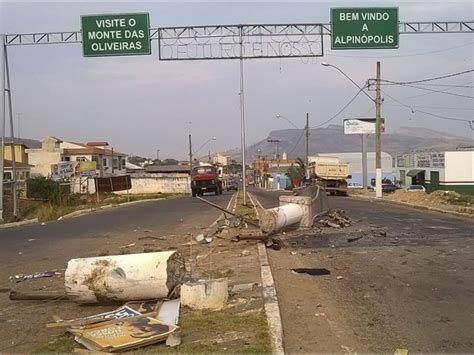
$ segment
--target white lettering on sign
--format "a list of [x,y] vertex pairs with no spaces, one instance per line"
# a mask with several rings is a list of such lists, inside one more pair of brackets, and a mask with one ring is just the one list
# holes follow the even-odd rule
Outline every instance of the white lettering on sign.
[[340,36],[336,36],[334,43],[337,44],[393,44],[395,40],[393,35],[367,35],[366,34],[359,36],[352,35]]
[[362,13],[362,15],[361,16],[363,21],[387,21],[389,18],[390,17],[388,13],[386,12],[382,13]]
[[126,50],[138,50],[142,49],[142,43],[140,42],[117,42],[97,43],[95,42],[91,44],[91,46],[92,50],[96,52],[101,52],[115,50],[113,51]]
[[372,12],[364,12],[360,13],[360,17],[358,12],[351,13],[351,12],[346,13],[342,12],[339,15],[339,20],[342,21],[360,21],[358,20],[367,21],[388,21],[390,17],[390,15],[386,12],[381,13],[379,12],[374,13]]
[[341,12],[340,15],[340,21],[358,21],[359,19],[359,13],[347,13]]
[[98,28],[107,28],[120,27],[124,27],[126,26],[125,19],[100,19],[102,20],[97,20],[95,21]]

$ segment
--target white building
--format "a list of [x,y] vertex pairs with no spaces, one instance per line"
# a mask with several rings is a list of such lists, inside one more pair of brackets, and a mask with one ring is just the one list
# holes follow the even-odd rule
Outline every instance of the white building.
[[455,151],[435,152],[420,152],[397,155],[394,159],[394,172],[397,180],[404,186],[415,184],[424,185],[428,191],[441,190],[451,190],[467,194],[474,194],[474,150],[459,150]]
[[230,157],[219,154],[218,154],[212,158],[212,163],[215,164],[223,166],[228,166],[231,160],[231,158]]

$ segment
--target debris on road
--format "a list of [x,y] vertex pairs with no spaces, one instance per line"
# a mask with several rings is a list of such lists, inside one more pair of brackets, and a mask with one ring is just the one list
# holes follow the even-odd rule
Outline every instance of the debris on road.
[[68,300],[67,295],[63,291],[57,292],[59,291],[34,291],[26,292],[11,290],[9,295],[9,299],[17,301],[24,300]]
[[229,297],[228,282],[227,278],[211,280],[199,280],[187,282],[181,286],[181,301],[184,306],[188,306],[192,309],[201,310],[205,309],[214,310],[222,310],[226,305]]
[[250,255],[250,251],[248,250],[243,250],[240,254],[241,257],[248,256]]
[[66,293],[71,300],[80,303],[97,303],[162,298],[168,297],[176,287],[181,284],[185,273],[184,261],[179,253],[175,251],[166,251],[142,254],[134,254],[72,259],[68,263],[65,275],[65,287]]
[[75,336],[75,340],[90,350],[107,352],[124,351],[150,345],[165,340],[174,346],[180,345],[180,337],[167,338],[179,329],[178,323],[180,306],[180,299],[166,301],[150,300],[128,302],[124,305],[112,311],[77,319],[65,320],[55,317],[55,322],[46,324],[48,328],[65,327],[67,331]]
[[352,221],[347,217],[344,216],[344,211],[342,210],[332,210],[327,214],[326,218],[319,220],[319,223],[326,226],[334,228],[343,228],[352,225]]
[[362,235],[362,236],[350,238],[347,239],[347,242],[351,243],[361,239],[365,236]]
[[129,244],[124,246],[120,246],[120,248],[127,248],[132,247],[136,245],[136,243],[131,243]]
[[117,319],[79,328],[71,328],[67,330],[74,335],[76,341],[92,351],[101,351],[112,352],[129,350],[149,345],[166,340],[170,334],[179,329],[177,326],[165,324],[152,317],[145,317],[145,315],[121,319]]
[[33,279],[45,278],[50,277],[62,275],[58,272],[52,271],[45,271],[43,272],[39,272],[32,274],[23,274],[23,273],[12,276],[9,277],[10,281],[18,283],[26,280]]
[[319,276],[330,275],[330,271],[328,269],[324,268],[296,268],[291,270],[297,273],[303,273],[308,274],[312,276]]
[[166,341],[166,345],[170,347],[175,347],[180,345],[181,343],[181,338],[179,334],[174,332],[168,336]]

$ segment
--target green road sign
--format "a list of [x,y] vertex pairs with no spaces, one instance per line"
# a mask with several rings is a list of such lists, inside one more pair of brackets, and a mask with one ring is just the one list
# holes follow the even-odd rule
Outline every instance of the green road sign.
[[381,49],[398,48],[399,44],[398,13],[398,8],[331,8],[331,49]]
[[151,48],[149,34],[149,13],[131,13],[129,14],[86,15],[81,16],[82,36],[83,54],[85,57],[108,56],[137,55],[151,54]]

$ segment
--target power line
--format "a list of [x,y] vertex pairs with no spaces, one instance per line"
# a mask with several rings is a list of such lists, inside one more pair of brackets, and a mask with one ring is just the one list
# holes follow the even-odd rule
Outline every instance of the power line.
[[453,73],[442,76],[441,76],[430,78],[419,80],[410,81],[404,82],[398,82],[387,80],[381,80],[381,82],[386,82],[391,83],[397,85],[402,85],[419,83],[437,80],[448,78],[452,77],[466,74],[472,72],[474,72],[474,69],[470,69],[462,72]]
[[[474,108],[465,108],[453,107],[435,106],[425,106],[413,105],[412,108],[423,108],[434,109],[451,110],[455,110],[474,111]],[[385,103],[385,105],[392,106],[402,106],[404,105],[399,105],[387,103]]]
[[341,108],[337,113],[327,120],[320,124],[315,126],[310,127],[311,129],[318,128],[328,123],[337,117],[354,101],[357,97],[366,87],[365,85],[363,88],[362,86],[352,99]]
[[473,121],[465,119],[455,118],[436,114],[422,110],[416,109],[416,110],[411,106],[404,103],[390,95],[383,90],[381,90],[384,94],[394,101],[407,108],[410,109],[413,114],[418,112],[427,115],[442,119],[454,121],[466,122],[470,124],[471,130],[473,127]]
[[369,59],[390,58],[400,58],[407,57],[420,56],[433,54],[447,51],[464,47],[471,46],[474,42],[470,42],[457,46],[455,46],[442,49],[424,52],[410,54],[404,55],[400,55],[378,56],[365,56],[347,55],[325,54],[325,56],[339,57],[350,58],[364,58]]
[[408,84],[401,84],[401,83],[397,85],[414,88],[421,90],[428,91],[434,93],[439,93],[447,95],[474,99],[474,96],[460,94],[448,92],[446,91],[432,89],[428,88],[420,87]]
[[[474,88],[474,86],[470,85],[464,85],[446,84],[428,84],[420,83],[419,86],[427,86],[442,87],[461,88]],[[400,84],[385,83],[381,83],[381,85],[387,86],[398,85]]]
[[287,153],[289,155],[290,155],[294,152],[301,140],[305,132],[305,130],[303,130],[296,143],[292,149],[292,150]]
[[[417,98],[433,94],[433,92],[426,92],[428,93],[419,94],[410,96],[403,98],[405,100],[416,98]],[[445,92],[447,92],[456,88],[448,88],[440,91]],[[473,82],[474,81],[470,81],[465,83],[466,85],[468,84],[472,84]]]

